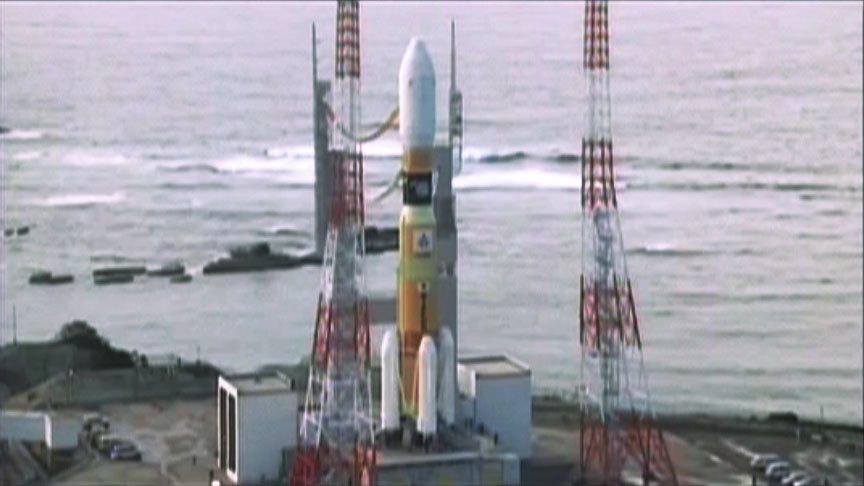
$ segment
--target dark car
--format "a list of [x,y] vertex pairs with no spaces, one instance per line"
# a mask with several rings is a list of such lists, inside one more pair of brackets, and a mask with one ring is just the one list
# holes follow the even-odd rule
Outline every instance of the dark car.
[[127,440],[114,435],[102,434],[96,440],[95,449],[107,456],[109,456],[112,450],[116,447],[131,444],[131,442]]
[[135,444],[128,441],[122,441],[111,448],[108,455],[111,460],[119,461],[123,460],[132,461],[140,461],[142,457],[141,453]]
[[791,467],[789,463],[785,461],[778,461],[769,465],[766,470],[765,475],[766,478],[771,485],[779,485],[782,479],[786,477],[791,472]]
[[771,463],[776,462],[780,460],[779,456],[776,454],[767,453],[769,454],[759,454],[753,457],[750,464],[753,473],[758,474],[764,474],[767,468]]

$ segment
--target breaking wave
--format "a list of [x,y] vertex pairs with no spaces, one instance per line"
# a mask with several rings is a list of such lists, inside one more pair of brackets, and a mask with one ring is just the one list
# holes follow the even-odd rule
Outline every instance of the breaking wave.
[[459,175],[454,180],[453,184],[456,189],[463,191],[487,190],[491,189],[532,190],[543,189],[577,191],[581,189],[581,180],[577,175],[534,169],[494,172],[478,172]]
[[20,161],[29,161],[38,159],[44,156],[45,153],[42,151],[24,151],[14,154],[12,157],[13,160]]
[[279,173],[307,173],[312,174],[314,168],[312,159],[299,159],[258,157],[246,155],[239,155],[205,163],[199,162],[183,162],[159,165],[157,170],[169,172],[197,172],[215,174],[223,174],[264,173],[268,174]]
[[675,183],[663,182],[659,183],[635,183],[630,185],[633,190],[661,190],[706,191],[729,190],[764,190],[786,192],[802,192],[806,191],[819,192],[831,191],[852,192],[859,192],[861,187],[831,184],[811,183],[783,183],[743,182],[739,183],[731,182],[720,182],[698,183],[689,182]]
[[302,159],[294,160],[282,158],[278,159],[266,158],[261,158],[241,155],[227,158],[210,163],[221,173],[244,173],[255,172],[259,173],[264,172],[270,173],[275,172],[295,172],[299,170],[306,170],[311,171],[313,167],[312,159]]
[[[492,163],[499,163],[514,162],[524,160],[541,160],[559,162],[578,162],[581,157],[577,154],[562,152],[556,149],[533,151],[519,148],[498,150],[480,147],[464,147],[463,152],[463,160],[467,162]],[[362,150],[364,159],[371,160],[399,160],[403,154],[402,143],[390,141],[377,141],[363,145]],[[286,147],[275,147],[264,149],[265,157],[271,158],[310,159],[314,158],[314,148],[310,146],[290,146]]]
[[513,162],[525,160],[536,160],[566,163],[579,162],[582,158],[577,154],[564,152],[554,149],[543,151],[534,151],[517,149],[513,150],[497,151],[492,151],[484,149],[465,149],[463,156],[464,161],[487,163],[496,163]]
[[291,146],[289,147],[278,147],[268,148],[264,150],[264,155],[269,158],[314,158],[314,147],[310,146]]
[[4,133],[0,133],[0,140],[36,140],[44,138],[45,133],[40,131],[34,130],[24,130],[12,129]]
[[159,185],[158,188],[169,190],[183,190],[206,189],[225,189],[229,187],[228,185],[220,182],[194,182],[190,183],[166,182]]
[[68,194],[49,197],[37,203],[37,205],[49,207],[84,207],[96,205],[113,204],[121,201],[125,199],[125,193],[121,192],[115,192],[111,194]]
[[202,172],[214,174],[219,173],[219,169],[217,167],[204,163],[193,163],[189,164],[179,163],[181,164],[165,165],[160,165],[157,169],[168,172]]
[[700,256],[711,253],[703,250],[677,248],[672,245],[664,243],[658,243],[656,244],[651,244],[628,249],[626,253],[633,255],[665,256],[682,257]]
[[263,236],[287,236],[308,238],[310,235],[305,231],[296,228],[288,227],[274,226],[269,228],[256,230],[256,234]]
[[739,172],[775,174],[831,174],[835,169],[829,166],[806,166],[778,163],[758,162],[760,163],[746,162],[712,161],[708,162],[702,161],[674,161],[649,159],[639,159],[636,164],[645,168],[654,168],[676,172],[681,171]]
[[128,164],[130,161],[127,157],[117,154],[96,153],[76,152],[72,152],[64,155],[63,160],[66,164],[79,167],[119,166]]
[[96,263],[114,263],[135,262],[139,262],[143,260],[135,257],[126,256],[117,254],[109,254],[98,254],[90,256],[90,261]]

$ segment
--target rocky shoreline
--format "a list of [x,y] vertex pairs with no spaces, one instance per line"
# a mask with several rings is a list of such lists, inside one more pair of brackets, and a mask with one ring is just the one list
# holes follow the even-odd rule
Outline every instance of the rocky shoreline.
[[[77,374],[98,372],[115,373],[148,367],[147,355],[113,346],[86,321],[74,320],[63,325],[60,330],[52,339],[40,342],[28,342],[8,343],[0,347],[0,405],[14,395],[23,393],[72,370]],[[864,427],[854,424],[830,421],[824,422],[798,417],[794,412],[779,411],[759,414],[657,413],[657,420],[665,428],[696,428],[700,429],[762,433],[798,427],[845,433],[864,434]],[[561,394],[535,393],[532,399],[535,422],[551,421],[560,424],[577,424],[580,403]],[[299,390],[305,390],[308,366],[305,358],[294,364],[272,364],[259,367],[256,371],[264,373],[279,372],[291,377]],[[193,375],[213,378],[223,372],[220,368],[204,361],[184,361]],[[380,369],[373,367],[373,383],[380,373]]]
[[[241,245],[229,248],[227,256],[218,258],[205,264],[202,270],[203,275],[256,272],[275,270],[287,270],[309,265],[320,265],[323,257],[312,251],[296,254],[274,252],[266,241],[245,245]],[[182,261],[171,260],[155,268],[142,265],[125,265],[96,268],[92,272],[93,284],[98,286],[131,283],[142,277],[168,277],[169,283],[187,283],[193,279]],[[365,253],[376,254],[398,250],[399,240],[398,228],[388,227],[367,226],[364,230]],[[30,285],[54,286],[73,283],[76,276],[66,273],[56,273],[52,270],[40,269],[31,274],[28,281]],[[29,227],[18,228],[18,235],[28,234]],[[16,232],[12,230],[6,230],[6,237]]]

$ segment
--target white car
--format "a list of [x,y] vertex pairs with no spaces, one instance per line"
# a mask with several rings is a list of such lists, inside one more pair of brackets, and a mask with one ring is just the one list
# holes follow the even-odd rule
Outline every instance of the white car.
[[779,461],[771,464],[765,469],[765,476],[769,483],[770,484],[779,484],[783,478],[791,472],[791,467],[789,463],[785,461]]
[[781,486],[794,486],[795,483],[805,479],[809,477],[807,473],[803,471],[795,471],[790,473],[783,478],[781,482]]
[[793,486],[823,486],[828,483],[826,483],[816,478],[812,477],[809,477],[802,479],[793,483]]
[[753,471],[760,474],[764,473],[766,469],[771,463],[776,462],[781,460],[777,454],[758,454],[753,457],[751,461],[750,465]]

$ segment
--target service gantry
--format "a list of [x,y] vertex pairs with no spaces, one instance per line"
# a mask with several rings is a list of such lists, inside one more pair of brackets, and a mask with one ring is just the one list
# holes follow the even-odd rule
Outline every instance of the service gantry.
[[356,134],[360,126],[360,63],[359,4],[357,0],[338,0],[337,5],[335,81],[336,112],[331,118],[334,150],[328,151],[333,172],[329,214],[307,387],[297,457],[291,472],[291,483],[299,486],[375,484],[376,468],[375,429],[372,409],[370,331],[364,265],[365,248],[364,235],[365,220],[362,155]]
[[577,477],[585,484],[620,484],[627,459],[634,460],[644,484],[657,480],[664,484],[678,484],[675,470],[661,430],[656,427],[656,419],[650,401],[642,356],[642,342],[632,288],[628,273],[618,210],[618,198],[616,193],[611,123],[611,106],[609,86],[609,49],[608,4],[606,0],[587,0],[585,6],[583,65],[588,87],[586,129],[581,141],[582,274],[580,284],[581,410],[579,438],[580,448]]

